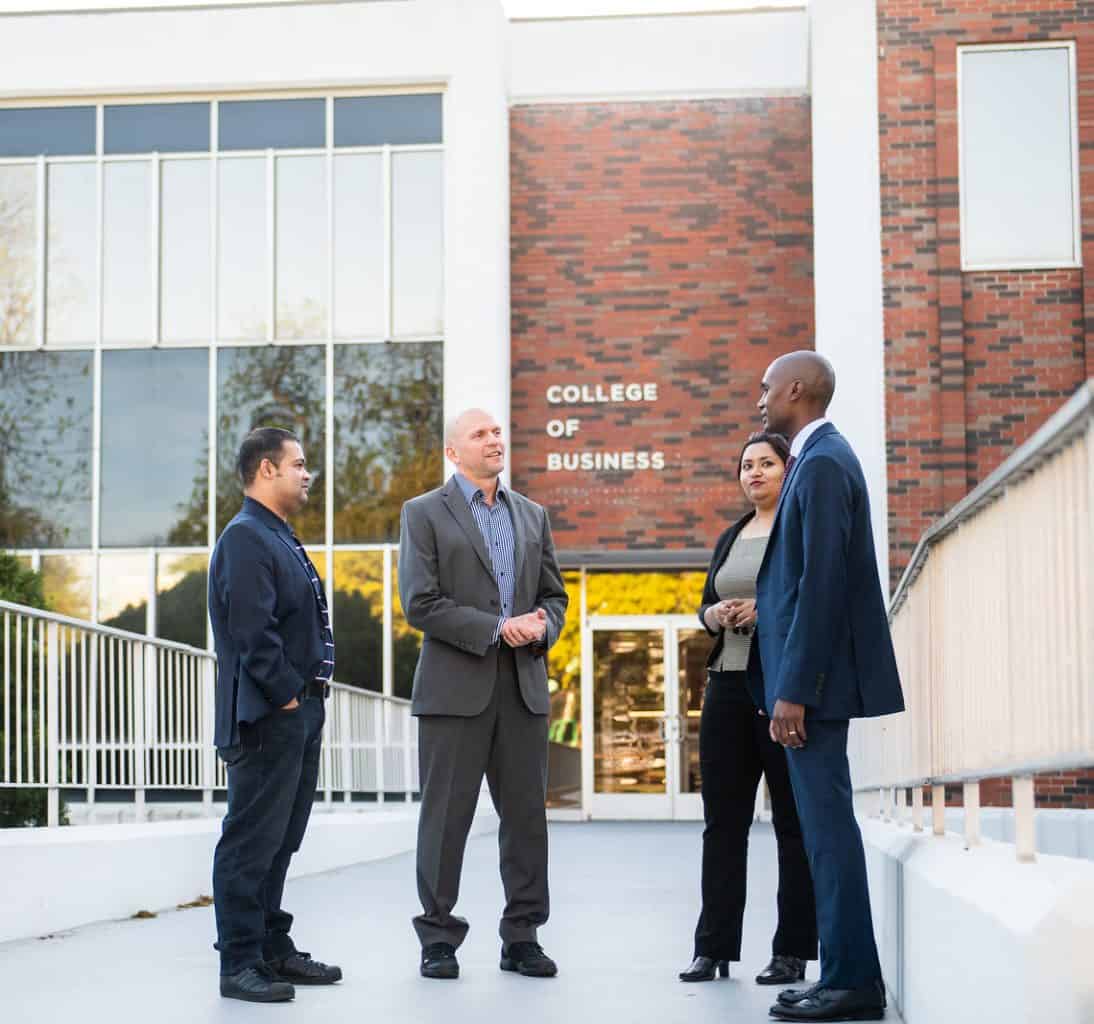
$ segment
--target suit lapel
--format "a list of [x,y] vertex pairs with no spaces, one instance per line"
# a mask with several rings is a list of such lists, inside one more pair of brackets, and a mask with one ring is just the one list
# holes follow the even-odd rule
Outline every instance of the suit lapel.
[[463,531],[489,575],[493,578],[493,567],[480,530],[457,484],[450,481],[442,492],[442,497],[447,508]]
[[506,488],[506,497],[502,500],[507,500],[514,536],[514,581],[517,585],[521,578],[521,574],[526,533],[522,513],[513,497],[513,492]]
[[296,546],[289,537],[279,530],[273,530],[275,535],[289,550],[292,554],[295,560],[304,570],[310,582],[311,574],[307,561],[301,551],[297,550]]

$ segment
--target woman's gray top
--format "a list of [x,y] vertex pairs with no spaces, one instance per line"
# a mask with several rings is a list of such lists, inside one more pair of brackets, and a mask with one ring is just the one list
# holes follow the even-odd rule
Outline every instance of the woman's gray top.
[[[756,581],[768,541],[768,536],[749,538],[738,536],[732,545],[724,562],[715,575],[714,585],[719,600],[740,599],[756,599]],[[730,627],[724,630],[723,644],[717,663],[711,667],[718,671],[744,671],[747,667],[752,637],[734,633]]]

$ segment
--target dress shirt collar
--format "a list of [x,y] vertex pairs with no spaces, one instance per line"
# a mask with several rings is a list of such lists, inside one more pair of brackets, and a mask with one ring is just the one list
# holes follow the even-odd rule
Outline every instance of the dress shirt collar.
[[[469,507],[477,495],[484,497],[482,488],[475,485],[460,473],[456,472],[453,476]],[[496,494],[497,498],[503,498],[508,505],[508,498],[505,492],[505,488],[499,478]]]
[[825,417],[821,417],[812,421],[804,426],[795,436],[791,444],[790,451],[790,455],[795,459],[799,457],[809,437],[818,429],[831,421]]

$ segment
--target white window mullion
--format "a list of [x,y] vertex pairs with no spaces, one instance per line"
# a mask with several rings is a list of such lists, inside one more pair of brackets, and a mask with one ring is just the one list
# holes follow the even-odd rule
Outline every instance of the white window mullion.
[[266,218],[267,230],[268,314],[267,341],[272,343],[277,336],[276,325],[276,239],[275,235],[276,171],[275,159],[272,148],[266,151],[267,216]]
[[45,156],[38,156],[36,163],[36,178],[37,182],[36,201],[36,292],[35,305],[36,309],[35,332],[35,343],[40,348],[45,345],[46,335],[46,285],[48,217],[47,202],[48,177]]
[[103,331],[103,293],[105,266],[104,255],[105,179],[103,159],[103,108],[101,104],[96,106],[96,154],[96,295],[95,344],[93,360],[92,461],[92,525],[91,544],[92,566],[91,595],[91,621],[98,622],[100,566],[99,560],[101,509],[102,415]]

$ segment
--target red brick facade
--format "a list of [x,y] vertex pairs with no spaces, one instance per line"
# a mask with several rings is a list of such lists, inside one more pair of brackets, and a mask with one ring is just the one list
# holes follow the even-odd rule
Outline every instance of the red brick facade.
[[[810,106],[807,97],[531,106],[511,110],[512,366],[512,462],[515,485],[551,509],[555,541],[561,551],[708,550],[720,530],[744,509],[734,470],[741,440],[759,425],[755,405],[761,373],[777,354],[813,344]],[[620,470],[548,468],[584,453],[586,464],[634,452]],[[612,401],[611,384],[656,385],[656,401]],[[574,404],[551,404],[546,390],[553,385],[590,389]],[[549,437],[549,421],[578,420],[572,436]],[[662,470],[637,468],[659,454],[665,463]]]

